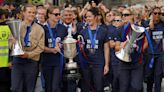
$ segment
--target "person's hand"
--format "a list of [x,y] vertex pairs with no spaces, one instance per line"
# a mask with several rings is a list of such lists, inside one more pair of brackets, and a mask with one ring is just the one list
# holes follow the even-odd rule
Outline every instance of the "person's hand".
[[9,40],[10,43],[15,44],[16,43],[16,39],[14,37],[10,37]]
[[12,62],[9,62],[8,65],[9,68],[12,69]]
[[90,2],[87,2],[84,7],[85,10],[90,4],[88,3]]
[[121,50],[122,49],[121,46],[117,45],[116,44],[115,49],[116,52]]
[[50,48],[52,53],[55,54],[57,53],[56,47],[54,48]]
[[51,48],[52,53],[54,53],[55,54],[59,52],[60,54],[61,49],[60,51],[61,45],[59,42],[55,47],[56,48]]
[[60,48],[61,47],[57,46],[55,47],[56,51],[60,53]]
[[150,16],[149,29],[154,29],[154,20],[152,15]]
[[87,2],[86,6],[83,8],[89,10],[91,8],[91,4],[90,6],[89,2]]
[[22,54],[24,55],[18,55],[18,57],[23,58],[28,58],[28,54],[26,53]]
[[114,40],[110,40],[109,43],[110,41],[110,48],[114,48],[115,47],[115,43]]
[[109,71],[109,65],[106,64],[104,67],[104,75],[106,75]]

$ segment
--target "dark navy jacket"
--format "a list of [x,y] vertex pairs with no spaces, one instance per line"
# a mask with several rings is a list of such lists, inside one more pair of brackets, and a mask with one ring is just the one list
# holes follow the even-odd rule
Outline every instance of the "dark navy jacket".
[[[115,26],[111,25],[108,26],[109,36],[110,41],[111,40],[118,41],[122,42],[122,39],[123,27],[117,28]],[[110,61],[111,65],[118,65],[120,61],[117,57],[116,57],[114,48],[111,48],[110,51]]]
[[[88,48],[92,45],[91,44],[88,32],[88,28],[85,29],[81,31],[81,34],[84,38],[85,43],[84,50],[86,54],[87,55],[89,60],[88,62],[91,64],[105,65],[104,64],[105,61],[104,56],[104,43],[108,42],[109,41],[108,36],[108,32],[106,28],[102,25],[100,25],[98,29],[96,40],[97,42],[98,40],[98,43],[94,44],[98,46],[95,51],[95,53],[91,53],[90,50],[90,48]],[[91,30],[93,36],[93,34],[94,34],[96,30]]]
[[[41,56],[41,62],[43,65],[44,66],[58,66],[60,63],[60,54],[58,53],[55,54],[51,53],[47,53],[43,52]],[[60,24],[56,24],[58,25],[54,28],[51,28],[52,30],[53,35],[57,34],[56,35],[56,37],[60,37],[63,42],[64,37],[66,37],[68,33],[67,34],[67,29],[64,25]],[[49,45],[48,40],[50,37],[51,39],[50,34],[51,33],[49,33],[47,25],[44,26],[45,34],[45,46],[48,47],[48,43]]]

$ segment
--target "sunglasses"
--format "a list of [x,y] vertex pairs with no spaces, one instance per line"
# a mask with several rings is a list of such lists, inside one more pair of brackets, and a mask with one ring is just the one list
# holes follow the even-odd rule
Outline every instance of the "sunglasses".
[[126,17],[132,15],[130,14],[122,14],[122,16]]
[[122,22],[122,20],[112,20],[115,22]]
[[156,12],[152,13],[155,15],[159,14],[158,15],[162,14],[158,12]]
[[60,16],[60,13],[50,13],[56,16]]

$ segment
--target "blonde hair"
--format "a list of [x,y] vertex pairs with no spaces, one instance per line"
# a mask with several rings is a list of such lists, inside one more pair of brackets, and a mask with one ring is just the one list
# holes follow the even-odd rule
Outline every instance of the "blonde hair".
[[25,12],[28,7],[32,7],[36,8],[36,6],[32,4],[27,4],[22,7],[22,11]]
[[127,8],[123,10],[126,11],[124,10],[129,11],[130,15],[131,13],[132,19],[128,22],[134,23],[134,15],[133,17],[134,13],[131,8]]

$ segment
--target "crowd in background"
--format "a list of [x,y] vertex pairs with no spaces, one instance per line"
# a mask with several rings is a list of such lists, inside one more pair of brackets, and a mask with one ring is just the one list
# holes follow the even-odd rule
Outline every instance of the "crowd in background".
[[[46,92],[75,92],[76,88],[81,88],[81,92],[87,92],[91,91],[96,92],[103,92],[106,88],[111,87],[112,91],[110,92],[143,92],[143,83],[145,82],[147,85],[147,92],[161,92],[161,85],[162,79],[164,75],[164,2],[160,2],[159,4],[151,3],[153,4],[139,4],[128,6],[121,5],[108,8],[102,2],[96,3],[92,0],[88,2],[83,6],[74,6],[70,4],[66,4],[62,7],[54,6],[50,3],[43,5],[31,6],[26,5],[15,6],[12,4],[5,4],[0,6],[0,22],[5,22],[9,20],[19,19],[23,21],[25,17],[27,19],[29,17],[24,15],[28,6],[37,11],[32,11],[33,15],[35,15],[35,20],[36,24],[32,22],[33,25],[36,25],[36,28],[40,30],[39,32],[44,31],[45,36],[44,41],[40,40],[40,41],[45,43],[44,49],[40,56],[40,60],[39,70],[41,73],[42,85]],[[77,39],[77,35],[81,34],[86,42],[86,47],[84,50],[91,61],[92,63],[89,63],[87,70],[82,70],[83,77],[78,84],[76,80],[64,82],[63,81],[61,85],[60,76],[60,53],[58,53],[60,50],[60,46],[54,48],[53,43],[49,44],[50,39],[51,35],[49,35],[50,30],[60,30],[60,33],[57,32],[58,36],[63,40],[67,34],[66,29],[67,31],[70,27],[66,28],[71,24],[73,38]],[[133,44],[132,48],[132,59],[130,63],[124,62],[120,60],[115,56],[115,52],[120,51],[121,48],[126,47],[126,43],[128,38],[124,36],[126,27],[128,27],[129,23],[146,28],[148,30],[148,34],[143,35]],[[93,30],[97,32],[98,45],[101,44],[95,52],[98,56],[94,55],[87,47],[89,43],[86,35],[88,30],[92,30],[92,24],[97,26],[95,29],[93,25]],[[9,82],[13,80],[7,79],[4,83],[4,81],[0,79],[0,86],[3,85],[2,89],[3,89],[6,81],[6,87],[7,91],[0,91],[1,92],[10,92],[9,89],[13,92],[33,92],[34,86],[30,88],[32,90],[20,91],[15,83],[19,81],[13,78],[18,77],[16,72],[13,73],[12,79],[16,81],[11,82],[11,88]],[[15,67],[21,67],[15,63],[17,62],[12,63],[13,57],[10,57],[11,63],[9,67],[12,71],[17,71]],[[34,34],[34,40],[36,40],[35,36],[41,37],[41,34]],[[154,62],[152,64],[151,59],[153,54]],[[8,76],[10,76],[10,71],[6,70],[8,71]],[[153,53],[150,44],[153,46]],[[82,83],[86,80],[90,82]],[[40,49],[43,44],[40,43]],[[31,56],[32,60],[36,58]],[[98,27],[101,32],[97,31]],[[55,63],[50,61],[56,60]],[[37,70],[33,71],[38,74]],[[42,28],[38,27],[38,23]],[[149,42],[149,38],[151,39],[151,43]],[[142,46],[139,46],[141,41]],[[91,70],[91,75],[87,77],[90,73]],[[17,58],[13,60],[20,60]],[[107,49],[110,52],[106,52]],[[29,81],[27,79],[25,83]],[[87,27],[90,26],[90,29]],[[92,61],[96,61],[94,63]],[[25,90],[24,88],[21,90]],[[153,32],[158,31],[160,32]],[[139,40],[143,39],[142,41]],[[103,79],[100,78],[103,77]]]

